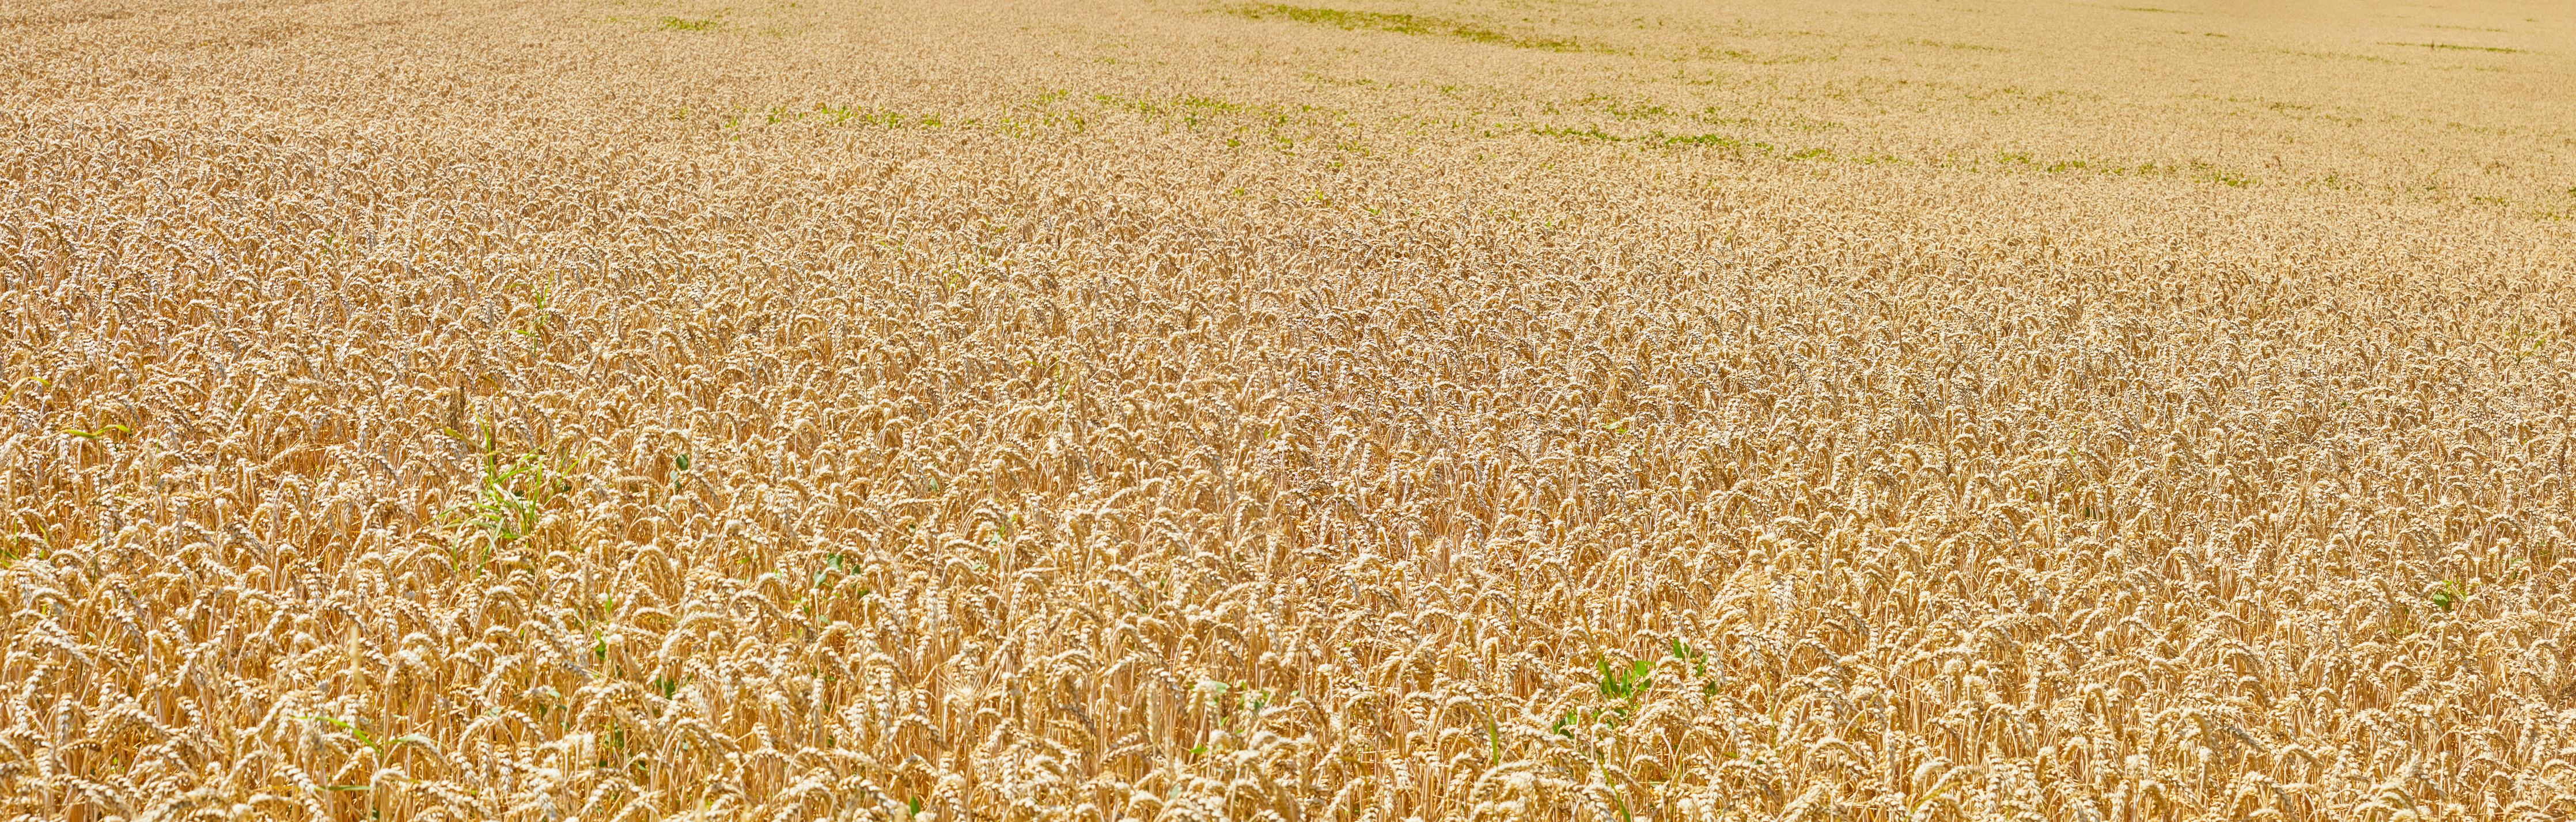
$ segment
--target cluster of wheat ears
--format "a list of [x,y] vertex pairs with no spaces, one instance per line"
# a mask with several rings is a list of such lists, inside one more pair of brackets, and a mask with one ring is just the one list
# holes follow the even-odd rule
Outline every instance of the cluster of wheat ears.
[[[1609,11],[1596,28],[1514,12],[1099,3],[1066,9],[699,7],[636,4],[0,5],[0,625],[0,815],[18,819],[1029,820],[2565,819],[2576,814],[2576,314],[2576,235],[2564,222],[2425,189],[2350,151],[2360,183],[2296,185],[2339,147],[2267,164],[2221,153],[2113,174],[1944,161],[1902,124],[1805,130],[1887,142],[1884,155],[1737,137],[1647,140],[1643,119],[1520,127],[1594,99],[1550,84],[1647,83],[1700,63],[1816,89],[1911,41],[1853,32],[1837,64],[1663,48]],[[2505,48],[2419,55],[2387,45],[2387,72],[2433,58],[2504,72],[2550,56]],[[1990,117],[2129,117],[2082,96]],[[2351,129],[2273,108],[2262,128]],[[1860,103],[1827,94],[1778,133]],[[2018,44],[1930,51],[1924,60],[1986,59]]]

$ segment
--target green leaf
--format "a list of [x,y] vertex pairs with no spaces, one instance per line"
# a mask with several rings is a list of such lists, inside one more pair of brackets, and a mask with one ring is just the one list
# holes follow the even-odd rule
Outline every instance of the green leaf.
[[1485,724],[1492,752],[1492,761],[1496,766],[1502,762],[1499,741],[1499,733],[1498,728],[1490,713],[1485,716]]

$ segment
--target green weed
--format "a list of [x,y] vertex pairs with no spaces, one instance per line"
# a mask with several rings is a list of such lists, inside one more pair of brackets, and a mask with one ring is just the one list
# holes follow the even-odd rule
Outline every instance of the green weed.
[[1232,13],[1252,19],[1278,17],[1302,23],[1328,25],[1347,30],[1371,30],[1417,36],[1438,36],[1483,43],[1562,52],[1583,50],[1583,46],[1570,38],[1524,37],[1465,22],[1409,14],[1354,11],[1317,7],[1305,7],[1276,4],[1260,4],[1235,8]]
[[2473,51],[2516,54],[2529,53],[2525,50],[2505,47],[2475,46],[2428,42],[2419,43],[2382,41],[2380,45],[2408,47],[2416,47],[2439,50]]

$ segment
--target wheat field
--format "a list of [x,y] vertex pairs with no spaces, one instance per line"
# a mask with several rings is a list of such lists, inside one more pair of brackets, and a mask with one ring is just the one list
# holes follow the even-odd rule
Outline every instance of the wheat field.
[[2555,820],[2576,813],[2576,14],[2563,2],[2089,3],[1294,0],[334,2],[0,0],[0,818],[79,820],[2078,820]]

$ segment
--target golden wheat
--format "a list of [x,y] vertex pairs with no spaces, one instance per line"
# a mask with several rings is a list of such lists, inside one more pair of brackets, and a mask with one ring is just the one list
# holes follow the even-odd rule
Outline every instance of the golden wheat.
[[1392,3],[714,4],[609,3],[0,4],[0,615],[0,814],[23,819],[2057,819],[2564,819],[2576,814],[2576,481],[2574,23],[2561,8],[2379,6],[2360,12],[1979,4]]

